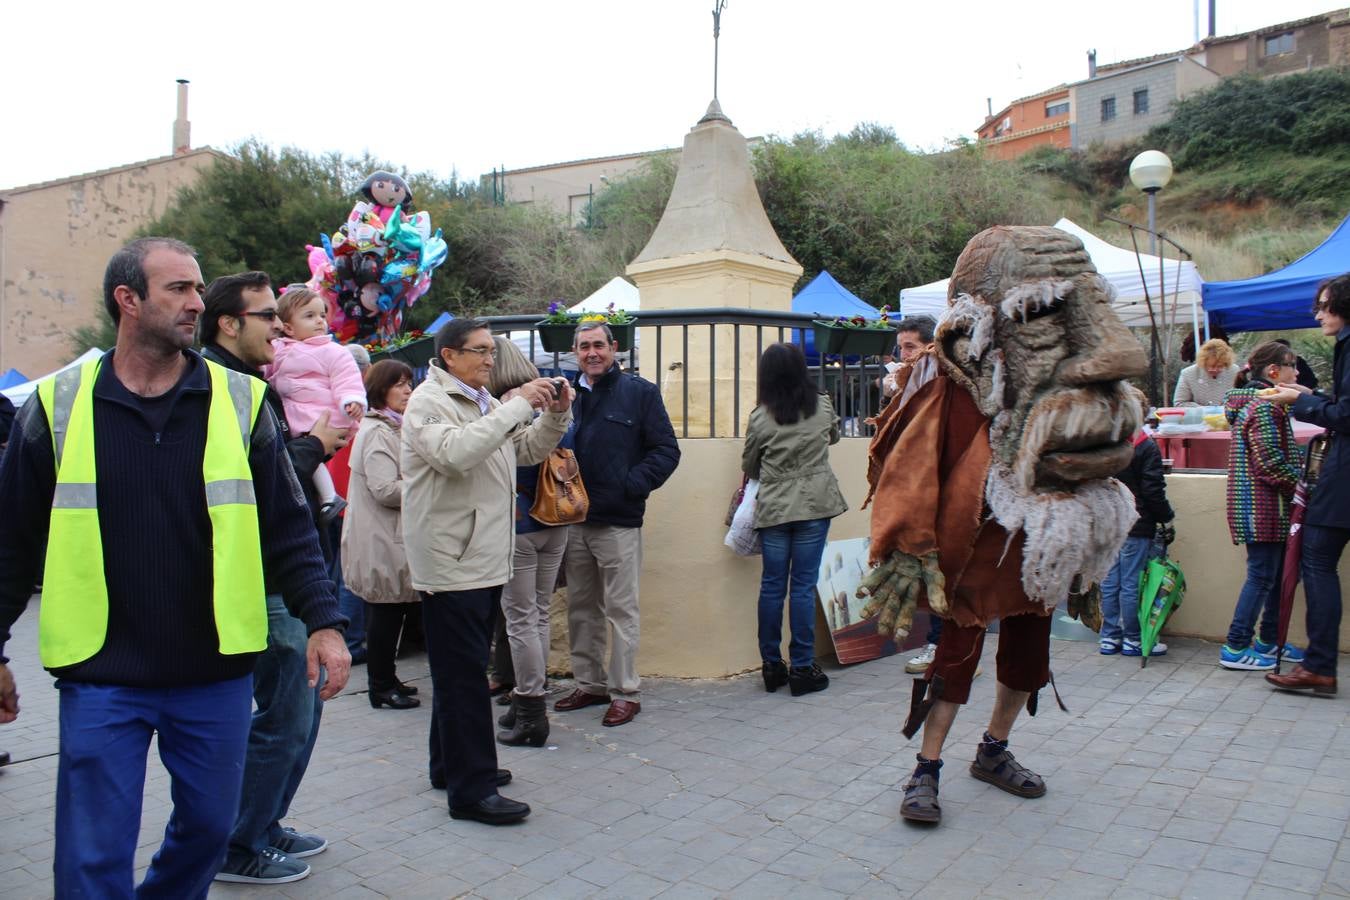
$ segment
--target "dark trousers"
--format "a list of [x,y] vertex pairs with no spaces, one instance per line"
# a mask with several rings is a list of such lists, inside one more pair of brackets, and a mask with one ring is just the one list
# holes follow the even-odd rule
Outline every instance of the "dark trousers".
[[[1000,619],[999,641],[996,656],[997,680],[1013,690],[1034,693],[1046,684],[1049,678],[1049,647],[1052,617],[1033,614],[1021,614]],[[925,674],[925,681],[931,681],[939,675],[945,680],[941,699],[962,705],[968,701],[975,670],[979,663],[986,632],[985,626],[959,626],[952,622],[945,622],[932,663]]]
[[1335,676],[1342,609],[1341,587],[1339,582],[1338,565],[1341,554],[1350,537],[1350,529],[1308,525],[1303,526],[1303,539],[1301,569],[1307,603],[1306,625],[1309,641],[1302,667],[1314,674]]
[[267,597],[269,630],[266,649],[258,655],[253,675],[253,695],[256,706],[252,716],[243,771],[242,796],[230,841],[231,862],[256,855],[282,838],[280,820],[284,817],[305,773],[317,739],[323,708],[318,692],[326,677],[321,671],[320,686],[309,687],[307,671],[307,626],[289,614],[279,594]]
[[450,807],[470,806],[495,793],[497,762],[491,703],[486,676],[490,642],[499,608],[502,586],[472,590],[423,594],[422,612],[429,667],[433,685],[432,715],[429,739],[430,775],[434,783],[444,779]]
[[1234,615],[1226,640],[1227,646],[1236,651],[1250,646],[1259,615],[1259,637],[1263,644],[1274,645],[1278,638],[1280,588],[1286,544],[1282,542],[1251,542],[1246,544],[1247,562],[1247,577],[1239,596]]
[[[225,855],[230,829],[239,805],[243,761],[249,726],[251,676],[227,681],[171,688],[137,688],[58,681],[60,734],[55,825],[54,890],[57,897],[122,898],[204,898]],[[170,774],[173,807],[163,840],[139,888],[134,887],[134,858],[139,837],[148,748],[157,733],[159,757]],[[12,838],[24,830],[24,826],[10,819],[6,833]]]
[[365,603],[367,632],[367,665],[368,687],[371,692],[391,690],[398,683],[395,659],[399,636],[405,627],[405,620],[421,616],[420,602],[403,603]]

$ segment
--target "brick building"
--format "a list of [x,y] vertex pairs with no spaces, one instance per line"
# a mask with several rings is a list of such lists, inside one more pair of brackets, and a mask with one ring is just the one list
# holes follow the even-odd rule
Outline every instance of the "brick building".
[[995,115],[991,115],[978,131],[979,139],[989,155],[998,159],[1014,159],[1039,146],[1052,146],[1066,148],[1071,147],[1071,100],[1068,86],[1060,85],[1046,91],[1016,100]]

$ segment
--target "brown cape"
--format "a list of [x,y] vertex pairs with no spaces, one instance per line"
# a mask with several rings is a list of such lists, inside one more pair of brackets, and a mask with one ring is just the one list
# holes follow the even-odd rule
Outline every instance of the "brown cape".
[[[983,500],[992,453],[989,441],[989,420],[978,408],[968,391],[939,368],[938,374],[903,403],[897,399],[882,411],[869,451],[868,476],[872,506],[870,562],[875,565],[896,550],[918,556],[937,550],[946,582],[951,618],[960,626],[987,625],[991,620],[1019,614],[1049,614],[1043,606],[1028,599],[1021,582],[1023,536],[1020,531],[1009,544],[1007,532],[991,518]],[[902,396],[911,370],[902,370],[897,398]]]

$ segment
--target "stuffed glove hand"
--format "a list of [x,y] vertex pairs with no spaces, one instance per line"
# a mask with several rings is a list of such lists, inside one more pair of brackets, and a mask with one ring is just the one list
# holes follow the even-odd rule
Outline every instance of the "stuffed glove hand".
[[864,618],[880,613],[877,625],[878,633],[900,640],[909,635],[920,588],[925,588],[930,609],[937,615],[945,615],[949,609],[945,594],[945,580],[939,566],[936,552],[917,557],[896,550],[865,577],[856,594],[859,599],[871,598],[861,611]]

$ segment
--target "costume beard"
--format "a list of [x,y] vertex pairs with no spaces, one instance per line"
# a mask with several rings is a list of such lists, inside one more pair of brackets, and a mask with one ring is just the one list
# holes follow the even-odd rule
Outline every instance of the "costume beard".
[[1024,532],[1022,586],[1028,597],[1051,611],[1068,597],[1071,587],[1081,591],[1104,578],[1116,560],[1119,551],[1137,517],[1133,496],[1123,484],[1112,478],[1083,482],[1069,490],[1050,492],[1025,492],[1014,473],[995,459],[986,481],[986,501],[993,517],[1009,534],[1009,543],[1019,529]]

